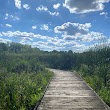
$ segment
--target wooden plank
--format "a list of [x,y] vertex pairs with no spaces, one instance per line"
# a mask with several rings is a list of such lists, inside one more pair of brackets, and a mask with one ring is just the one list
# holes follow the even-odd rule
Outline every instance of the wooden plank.
[[48,88],[37,110],[110,110],[110,109],[98,96],[86,83],[85,81],[76,74],[68,71],[64,71],[52,69],[50,70],[54,72],[54,76],[48,87]]

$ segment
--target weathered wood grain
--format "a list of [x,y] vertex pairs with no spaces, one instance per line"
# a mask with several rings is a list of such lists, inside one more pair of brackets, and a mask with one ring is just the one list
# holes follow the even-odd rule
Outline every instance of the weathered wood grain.
[[76,74],[71,72],[65,71],[51,69],[53,70],[50,70],[54,72],[54,76],[51,82],[50,83],[48,88],[37,110],[110,110],[110,109],[97,95],[86,83],[83,79],[82,79]]

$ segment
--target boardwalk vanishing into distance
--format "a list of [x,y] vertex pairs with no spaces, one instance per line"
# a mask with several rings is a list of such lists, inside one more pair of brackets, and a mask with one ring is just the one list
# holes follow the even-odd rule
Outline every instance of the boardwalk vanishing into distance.
[[110,109],[98,96],[86,83],[83,79],[80,78],[77,74],[67,71],[56,70],[52,69],[53,70],[50,70],[54,72],[54,76],[50,83],[46,92],[37,110],[110,110]]

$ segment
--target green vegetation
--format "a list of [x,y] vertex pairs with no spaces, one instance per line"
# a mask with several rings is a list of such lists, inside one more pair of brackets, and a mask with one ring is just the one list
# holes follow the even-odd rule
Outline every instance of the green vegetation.
[[[0,48],[0,109],[5,110],[30,110],[34,108],[36,104],[41,98],[46,87],[52,75],[52,73],[47,70],[43,65],[41,65],[33,54],[38,54],[37,53],[38,49],[33,49],[29,46],[24,46],[20,44],[15,44],[13,43],[8,46],[8,44],[0,44],[1,45]],[[32,56],[31,57],[31,52],[33,52]],[[20,47],[22,48],[17,48]],[[36,50],[36,53],[35,52]]]
[[47,71],[40,72],[36,74],[37,73],[23,73],[19,74],[13,73],[9,73],[5,71],[1,71],[3,72],[0,72],[0,76],[2,76],[0,80],[0,108],[8,110],[25,110],[33,108],[31,107],[33,106],[39,101],[43,94],[43,92],[49,80],[49,77],[52,75],[48,73],[48,74],[46,73]]
[[109,98],[110,94],[110,57],[109,59],[110,55],[110,47],[106,47],[102,48],[99,48],[95,51],[89,51],[85,53],[82,53],[83,55],[83,59],[85,57],[86,58],[87,58],[85,62],[84,59],[83,60],[83,61],[80,66],[79,70],[80,70],[79,72],[80,74],[86,81],[99,95],[110,107],[110,96]]
[[15,108],[19,110],[19,109],[23,110],[27,109],[31,109],[35,104],[40,99],[47,84],[49,80],[52,75],[49,71],[45,69],[45,66],[51,68],[66,70],[75,70],[79,72],[79,73],[87,82],[102,98],[110,107],[110,54],[110,47],[105,45],[101,46],[95,46],[94,48],[82,53],[73,53],[71,50],[67,52],[61,51],[59,52],[55,50],[51,52],[43,51],[42,51],[37,48],[31,48],[31,46],[18,44],[16,43],[6,44],[0,43],[0,93],[1,91],[0,98],[0,108],[1,108],[5,109],[7,106],[7,110],[15,110]]

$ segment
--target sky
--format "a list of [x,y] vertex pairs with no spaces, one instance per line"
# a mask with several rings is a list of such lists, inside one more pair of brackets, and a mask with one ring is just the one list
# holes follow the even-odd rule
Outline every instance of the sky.
[[42,49],[40,50],[50,51],[54,50],[61,51],[66,51],[71,50],[74,52],[81,52],[90,48],[96,45],[104,43],[110,44],[110,1],[108,0],[0,0],[0,42],[6,43],[9,42],[16,42],[18,43],[31,45],[32,47],[36,47]]

